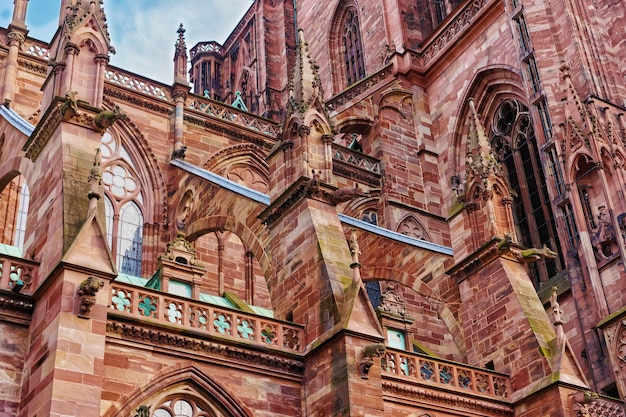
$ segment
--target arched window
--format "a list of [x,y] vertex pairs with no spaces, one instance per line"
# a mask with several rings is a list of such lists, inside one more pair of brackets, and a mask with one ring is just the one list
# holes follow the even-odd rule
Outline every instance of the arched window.
[[[536,141],[528,109],[517,100],[506,99],[499,104],[493,117],[490,129],[491,144],[505,171],[510,186],[516,196],[513,202],[513,211],[516,227],[517,237],[520,243],[528,247],[540,247],[546,245],[553,249],[558,249],[559,245],[545,179],[541,164]],[[554,275],[562,269],[562,259],[552,259],[545,262],[531,263],[531,272],[536,285]]]
[[29,203],[30,196],[28,187],[25,181],[21,181],[21,187],[17,188],[20,189],[21,188],[20,193],[18,206],[18,210],[15,229],[14,244],[17,247],[23,250],[25,235]]
[[343,25],[343,31],[342,42],[346,75],[347,87],[366,77],[365,72],[363,50],[360,33],[359,21],[356,9],[350,7],[346,13]]
[[116,263],[119,272],[135,276],[142,276],[142,250],[144,217],[143,208],[144,201],[137,175],[132,161],[129,155],[117,138],[107,131],[103,136],[101,142],[101,151],[103,159],[103,168],[102,181],[105,192],[105,206],[107,239]]
[[188,398],[175,398],[164,402],[158,406],[153,413],[153,417],[200,417],[205,416],[210,417],[214,415],[206,411],[196,402],[192,399]]

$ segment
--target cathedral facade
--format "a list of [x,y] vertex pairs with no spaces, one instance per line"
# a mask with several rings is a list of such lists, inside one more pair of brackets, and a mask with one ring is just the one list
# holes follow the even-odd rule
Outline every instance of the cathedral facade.
[[380,2],[349,0],[255,0],[223,44],[211,40],[187,47],[183,25],[172,31],[173,83],[160,83],[109,64],[111,46],[103,1],[61,0],[58,32],[48,41],[27,37],[28,0],[15,0],[11,24],[0,35],[0,416],[277,417],[626,416],[626,50],[625,3],[614,0],[385,0]]

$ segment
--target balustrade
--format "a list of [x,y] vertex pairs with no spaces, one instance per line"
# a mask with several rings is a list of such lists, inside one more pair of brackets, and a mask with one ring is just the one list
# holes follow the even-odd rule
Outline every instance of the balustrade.
[[446,361],[402,351],[393,350],[388,348],[381,362],[383,374],[391,374],[405,377],[413,381],[447,387],[448,388],[501,399],[509,399],[510,393],[510,382],[508,376],[488,370],[483,370]]
[[351,149],[336,144],[332,144],[333,155],[333,159],[359,168],[375,174],[380,175],[380,163],[377,159],[357,152]]
[[165,101],[170,101],[169,92],[167,87],[158,85],[150,80],[131,74],[122,71],[108,66],[105,72],[105,80],[111,83],[158,98]]
[[2,255],[0,255],[0,288],[11,290],[15,292],[25,291],[30,289],[33,278],[35,272],[36,264],[31,261],[16,259]]
[[208,115],[246,128],[255,131],[273,138],[278,138],[279,132],[278,126],[272,122],[237,109],[229,105],[202,98],[198,96],[191,97],[188,107]]
[[207,333],[215,336],[228,338],[268,347],[300,353],[303,348],[303,330],[301,326],[284,323],[279,321],[201,302],[154,291],[144,288],[114,282],[111,286],[109,309],[115,313],[158,321],[169,326],[175,325]]

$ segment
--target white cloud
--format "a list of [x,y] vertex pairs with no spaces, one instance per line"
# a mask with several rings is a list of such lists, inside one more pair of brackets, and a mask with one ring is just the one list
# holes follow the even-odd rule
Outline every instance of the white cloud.
[[[214,40],[223,43],[237,23],[252,4],[252,0],[104,0],[104,6],[107,17],[112,44],[116,50],[116,54],[111,57],[111,64],[146,77],[169,84],[173,82],[173,58],[178,26],[182,22],[186,30],[186,44],[189,49],[198,42]],[[50,40],[57,27],[60,0],[30,0],[27,15],[27,23],[31,36],[46,41]],[[5,27],[10,23],[13,5],[4,0],[0,9],[0,25]]]
[[110,61],[114,65],[168,84],[173,82],[173,66],[174,46],[177,39],[177,30],[181,22],[185,28],[186,45],[189,49],[199,41],[215,40],[222,43],[252,3],[248,0],[231,0],[227,1],[209,0],[151,0],[137,0],[130,2],[126,0],[107,0],[105,4],[112,44],[117,52]]

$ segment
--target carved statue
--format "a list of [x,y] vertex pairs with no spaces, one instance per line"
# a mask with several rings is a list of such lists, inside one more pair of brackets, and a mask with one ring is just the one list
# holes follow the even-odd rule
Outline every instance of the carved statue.
[[361,375],[363,379],[368,379],[369,370],[374,363],[374,357],[381,357],[385,354],[386,348],[383,343],[374,343],[366,346],[362,348],[361,353],[362,360],[359,365],[361,371]]
[[93,125],[101,131],[105,131],[109,127],[114,124],[117,120],[121,119],[125,119],[127,116],[119,106],[115,105],[113,110],[105,110],[101,111],[98,115],[96,115],[93,121]]
[[365,197],[368,195],[362,191],[358,186],[354,187],[348,187],[340,188],[334,191],[331,197],[331,201],[333,204],[337,204],[348,201],[352,200],[359,197]]
[[352,261],[353,264],[359,264],[359,256],[361,253],[356,234],[356,229],[352,229],[351,234],[351,236],[349,244],[349,248],[351,253]]
[[96,302],[95,296],[98,291],[104,286],[104,281],[94,276],[90,276],[80,284],[79,289],[76,293],[80,296],[79,305],[79,311],[78,316],[82,318],[89,318],[93,306]]
[[90,276],[81,283],[78,291],[78,295],[85,296],[95,296],[98,291],[104,286],[104,281],[94,276]]
[[315,170],[312,170],[312,176],[308,181],[306,188],[307,195],[312,196],[318,196],[320,192],[320,171],[316,172]]
[[61,107],[60,110],[61,115],[64,120],[68,120],[74,116],[78,113],[78,108],[76,96],[79,93],[76,91],[67,91],[65,94],[65,101]]
[[607,212],[606,211],[606,207],[603,205],[598,207],[598,213],[597,217],[598,221],[598,226],[595,233],[591,238],[592,247],[594,247],[597,261],[601,262],[609,259],[612,254],[608,256],[604,254],[604,244],[607,242],[615,239],[615,234]]
[[140,405],[135,411],[135,415],[132,417],[150,417],[150,412],[149,407],[145,405]]
[[182,146],[177,149],[176,149],[172,152],[171,159],[177,159],[184,160],[185,156],[185,151],[186,153],[187,146]]

